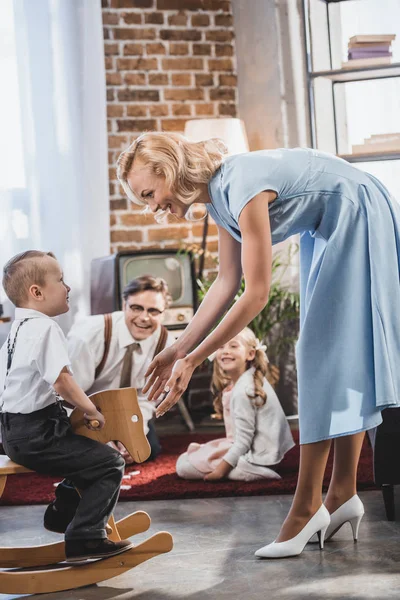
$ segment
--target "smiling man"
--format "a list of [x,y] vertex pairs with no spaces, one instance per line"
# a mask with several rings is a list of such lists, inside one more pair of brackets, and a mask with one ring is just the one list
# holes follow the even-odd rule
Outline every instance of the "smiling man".
[[[109,315],[93,315],[77,321],[71,329],[67,337],[69,353],[75,378],[88,395],[101,390],[125,387],[133,387],[137,389],[139,403],[143,416],[145,432],[151,447],[151,459],[161,451],[154,425],[155,406],[141,392],[144,382],[144,375],[155,354],[173,343],[174,339],[162,325],[163,316],[170,299],[166,282],[162,279],[145,275],[131,281],[123,290],[123,310],[114,312]],[[129,464],[130,458],[119,444],[119,449]]]

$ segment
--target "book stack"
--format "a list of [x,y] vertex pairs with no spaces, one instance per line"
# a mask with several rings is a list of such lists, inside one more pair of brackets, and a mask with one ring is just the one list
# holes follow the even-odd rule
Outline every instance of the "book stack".
[[377,153],[396,152],[400,152],[400,133],[390,133],[386,134],[372,135],[368,138],[364,139],[364,143],[359,145],[352,145],[352,154],[370,154]]
[[348,45],[348,61],[341,64],[343,68],[359,68],[375,66],[379,66],[391,64],[392,58],[391,45],[396,36],[395,34],[372,34],[370,35],[357,35],[350,38]]

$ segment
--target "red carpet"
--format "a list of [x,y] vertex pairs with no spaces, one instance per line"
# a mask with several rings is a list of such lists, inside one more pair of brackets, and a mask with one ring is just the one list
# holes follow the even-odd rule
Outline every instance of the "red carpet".
[[[175,472],[175,464],[178,456],[187,449],[188,444],[192,441],[202,443],[221,436],[214,434],[181,434],[162,438],[163,453],[155,461],[127,468],[127,474],[122,485],[128,489],[121,489],[121,500],[153,500],[183,498],[195,498],[281,494],[291,494],[295,491],[299,459],[299,447],[292,448],[277,469],[283,480],[265,480],[248,483],[225,481],[214,483],[199,481],[185,481],[178,478]],[[47,503],[53,499],[54,483],[60,479],[32,474],[22,474],[8,477],[5,490],[0,502],[3,505],[18,505]],[[369,443],[365,440],[360,461],[358,475],[358,490],[377,489],[373,483],[372,452]],[[328,484],[332,466],[332,457],[330,455],[324,483]]]

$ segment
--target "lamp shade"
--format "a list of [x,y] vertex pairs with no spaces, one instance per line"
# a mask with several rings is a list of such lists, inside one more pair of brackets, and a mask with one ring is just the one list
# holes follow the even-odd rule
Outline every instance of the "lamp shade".
[[195,142],[203,141],[212,138],[221,138],[227,147],[230,155],[238,154],[249,151],[248,142],[244,124],[242,120],[237,118],[215,118],[213,119],[199,119],[189,120],[186,122],[184,134],[190,141]]

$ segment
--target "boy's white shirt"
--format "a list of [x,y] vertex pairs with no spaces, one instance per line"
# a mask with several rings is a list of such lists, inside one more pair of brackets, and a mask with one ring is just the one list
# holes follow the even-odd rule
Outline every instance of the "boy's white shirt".
[[270,466],[280,463],[285,453],[293,447],[294,443],[290,428],[280,402],[273,388],[265,378],[263,388],[267,395],[266,403],[258,408],[254,408],[253,401],[247,394],[254,394],[254,367],[246,371],[238,380],[232,389],[230,403],[234,442],[224,458],[232,467],[236,467],[240,457],[253,464],[264,466]]
[[[155,414],[155,404],[148,401],[142,390],[145,382],[144,375],[153,357],[161,332],[161,327],[157,328],[155,332],[145,340],[137,340],[132,337],[126,325],[123,311],[112,312],[112,333],[109,350],[106,362],[102,371],[97,379],[95,379],[95,371],[102,358],[104,350],[104,315],[92,315],[78,320],[72,327],[67,336],[68,350],[76,381],[88,394],[107,389],[115,389],[119,388],[122,366],[127,347],[134,342],[139,343],[140,349],[134,351],[132,357],[132,365],[131,386],[137,389],[138,399],[143,417],[145,433],[148,433],[148,422]],[[166,348],[174,343],[173,335],[169,334],[167,339]]]
[[3,412],[27,414],[44,408],[56,402],[56,394],[53,386],[65,366],[72,372],[70,360],[68,356],[67,343],[64,335],[60,327],[54,319],[38,311],[22,308],[15,308],[15,320],[12,325],[10,333],[12,346],[18,326],[24,318],[28,319],[19,329],[10,371],[6,379],[8,354],[7,353],[7,340],[0,350],[0,407]]

